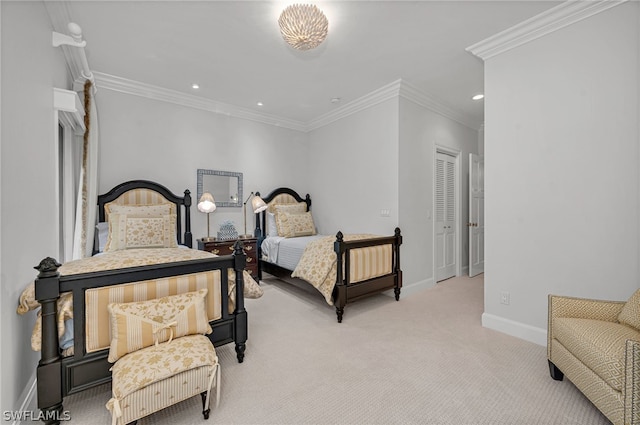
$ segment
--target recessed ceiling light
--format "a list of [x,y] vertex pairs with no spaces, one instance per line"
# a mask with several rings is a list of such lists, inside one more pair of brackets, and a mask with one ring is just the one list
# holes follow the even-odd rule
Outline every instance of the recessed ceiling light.
[[191,85],[192,89],[198,89],[200,88],[199,84],[195,83],[194,83]]
[[257,102],[257,106],[263,106],[263,102]]
[[335,97],[330,100],[330,102],[335,104],[340,102],[341,100],[341,98],[337,97]]
[[472,100],[480,100],[484,98],[484,95],[482,94],[477,94],[472,97]]

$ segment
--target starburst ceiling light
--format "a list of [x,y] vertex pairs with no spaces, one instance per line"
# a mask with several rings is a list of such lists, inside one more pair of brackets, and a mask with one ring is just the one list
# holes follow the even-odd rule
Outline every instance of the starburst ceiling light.
[[294,4],[284,9],[278,20],[281,33],[285,41],[294,48],[300,50],[309,50],[314,48],[321,44],[326,38],[328,31],[328,20],[322,11],[314,5],[307,4],[307,5]]

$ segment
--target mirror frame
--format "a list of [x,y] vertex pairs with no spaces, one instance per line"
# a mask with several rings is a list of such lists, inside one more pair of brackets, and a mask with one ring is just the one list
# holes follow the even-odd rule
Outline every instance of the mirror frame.
[[[217,207],[242,207],[243,203],[243,174],[239,172],[233,172],[204,169],[197,169],[197,191],[196,206],[204,191],[203,188],[203,177],[206,175],[213,175],[229,177],[238,177],[238,198],[237,202],[218,201],[218,199],[215,199],[215,203]],[[217,196],[213,193],[214,198]]]

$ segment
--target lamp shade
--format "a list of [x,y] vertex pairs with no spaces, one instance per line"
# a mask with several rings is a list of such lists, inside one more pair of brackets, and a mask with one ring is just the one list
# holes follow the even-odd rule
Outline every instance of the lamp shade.
[[254,212],[256,214],[263,211],[268,207],[267,205],[261,197],[257,195],[253,197],[252,202],[252,208]]
[[197,205],[198,211],[205,213],[210,213],[216,210],[216,207],[214,199],[211,193],[205,192],[201,197]]

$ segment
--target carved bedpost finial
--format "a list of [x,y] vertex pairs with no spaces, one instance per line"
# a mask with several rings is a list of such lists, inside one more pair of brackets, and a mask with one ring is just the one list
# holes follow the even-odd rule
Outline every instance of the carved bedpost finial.
[[395,235],[396,237],[400,236],[401,232],[399,227],[396,227],[395,230]]
[[234,254],[237,255],[241,255],[245,252],[243,252],[244,245],[242,241],[241,240],[237,240],[234,245]]
[[42,277],[51,276],[56,274],[58,269],[62,265],[55,260],[55,258],[47,257],[41,261],[38,266],[33,267],[40,272],[39,276]]
[[341,231],[337,231],[339,232],[336,235],[337,241],[339,242],[343,242],[343,237],[344,237],[342,232]]
[[184,192],[184,204],[186,207],[190,207],[191,205],[191,201],[190,190],[188,189],[187,188]]

